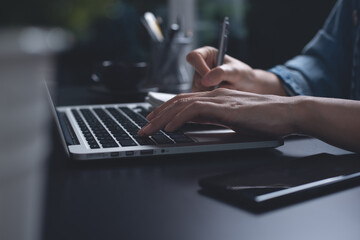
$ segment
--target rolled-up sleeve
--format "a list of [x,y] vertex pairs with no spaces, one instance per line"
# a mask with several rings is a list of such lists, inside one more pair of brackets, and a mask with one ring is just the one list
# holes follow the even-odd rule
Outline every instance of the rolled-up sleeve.
[[278,65],[268,70],[277,75],[280,79],[289,95],[307,95],[329,97],[347,97],[351,78],[352,40],[352,1],[344,0],[339,0],[336,4],[325,23],[323,27],[303,50],[301,54],[288,61],[283,65]]

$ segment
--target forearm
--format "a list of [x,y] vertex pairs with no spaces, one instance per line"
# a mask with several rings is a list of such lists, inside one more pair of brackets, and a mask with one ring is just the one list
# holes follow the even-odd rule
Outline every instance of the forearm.
[[337,99],[309,97],[294,97],[292,112],[294,127],[298,133],[311,135],[331,144],[342,148],[360,153],[360,102],[358,101]]

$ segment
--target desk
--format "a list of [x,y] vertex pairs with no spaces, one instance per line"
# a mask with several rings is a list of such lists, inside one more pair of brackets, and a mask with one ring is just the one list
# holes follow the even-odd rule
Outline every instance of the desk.
[[287,139],[284,146],[270,150],[235,151],[222,153],[200,154],[191,154],[168,157],[155,157],[125,161],[110,161],[76,162],[67,159],[55,133],[53,150],[50,158],[44,222],[44,240],[116,239],[197,240],[269,239],[284,240],[307,239],[348,240],[360,238],[360,187],[355,187],[261,214],[255,214],[238,207],[210,198],[199,193],[198,179],[204,177],[232,171],[246,166],[284,159],[290,159],[307,156],[324,152],[339,155],[348,153],[312,138]]

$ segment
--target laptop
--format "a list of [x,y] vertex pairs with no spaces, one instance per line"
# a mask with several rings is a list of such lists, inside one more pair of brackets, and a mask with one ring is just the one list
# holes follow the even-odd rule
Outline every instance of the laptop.
[[136,157],[208,152],[265,148],[273,148],[283,144],[283,139],[271,139],[267,137],[251,137],[238,134],[231,130],[222,127],[210,125],[191,124],[187,124],[180,130],[173,132],[160,131],[149,137],[141,137],[137,135],[138,130],[147,123],[146,116],[149,113],[152,106],[148,102],[97,105],[61,106],[55,106],[51,98],[49,90],[47,90],[53,115],[57,126],[66,152],[71,159],[80,160],[111,159],[111,158],[124,159]]

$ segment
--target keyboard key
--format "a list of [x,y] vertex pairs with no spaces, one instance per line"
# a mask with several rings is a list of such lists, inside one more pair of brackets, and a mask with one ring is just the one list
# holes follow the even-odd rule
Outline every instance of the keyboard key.
[[101,147],[96,143],[92,144],[89,145],[91,149],[97,149]]
[[191,143],[195,141],[193,140],[180,131],[175,131],[177,132],[170,132],[166,133],[167,135],[177,143]]
[[[140,137],[136,134],[142,126],[146,125],[148,121],[147,121],[145,117],[149,112],[145,108],[139,107],[135,109],[140,112],[136,112],[127,107],[121,107],[118,109],[111,107],[105,110],[101,108],[95,108],[94,111],[101,120],[105,125],[112,135],[121,146],[151,145],[160,144],[188,143],[194,142],[193,140],[185,135],[181,131],[177,131],[173,133],[167,133],[167,137],[162,131],[156,132],[153,136],[144,138],[145,137]],[[97,137],[104,137],[103,134],[102,129],[96,128],[94,131]]]
[[88,144],[91,149],[96,149],[100,148],[100,147],[96,141],[94,137],[85,123],[82,119],[79,113],[74,109],[73,108],[72,113],[76,120],[80,128],[83,133],[86,140]]
[[105,148],[109,148],[118,147],[118,143],[117,145],[114,141],[113,143],[108,143],[102,144],[102,147]]
[[154,141],[158,144],[173,144],[174,142],[166,136],[165,135],[161,133],[162,134],[156,134],[152,136],[151,136],[153,140],[156,140]]
[[148,121],[141,115],[140,115],[129,108],[127,107],[120,107],[119,109],[122,111],[132,119],[138,126],[142,127],[146,125]]
[[140,110],[139,113],[140,114],[144,117],[146,118],[146,116],[150,114],[150,111],[149,111],[143,107],[141,106],[139,106],[136,108]]
[[141,145],[155,145],[155,143],[148,137],[142,137],[139,136],[135,137],[135,140]]
[[95,116],[89,109],[80,109],[80,111],[83,115],[85,119],[88,123],[95,136],[99,141],[103,148],[119,147],[117,146],[119,146],[107,131],[104,127]]
[[129,146],[137,146],[136,142],[135,142],[131,139],[121,139],[117,141],[121,144],[120,145],[124,147]]

